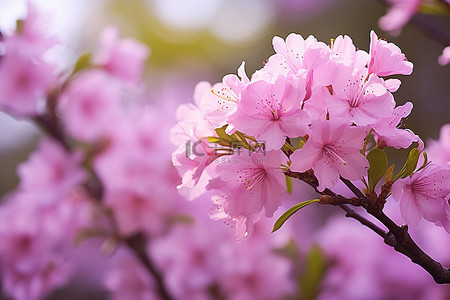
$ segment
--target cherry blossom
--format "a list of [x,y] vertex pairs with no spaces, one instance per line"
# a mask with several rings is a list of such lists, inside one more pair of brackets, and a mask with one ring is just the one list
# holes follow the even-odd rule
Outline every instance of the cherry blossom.
[[366,133],[365,127],[349,126],[349,122],[344,119],[335,118],[328,121],[317,121],[311,124],[311,135],[303,147],[292,154],[291,157],[292,164],[290,170],[297,172],[304,172],[312,168],[319,182],[319,191],[323,191],[326,188],[332,188],[338,180],[339,176],[343,177],[350,180],[357,180],[362,178],[365,174],[369,165],[368,161],[360,152],[363,146]]
[[306,112],[302,111],[299,103],[304,96],[305,91],[300,82],[300,86],[295,86],[282,76],[279,76],[274,83],[268,83],[263,80],[256,81],[251,83],[242,91],[241,100],[238,105],[237,111],[229,117],[229,121],[239,130],[246,133],[254,136],[258,139],[263,140],[268,150],[279,149],[284,143],[286,136],[296,137],[302,136],[308,133],[309,118]]
[[445,166],[445,165],[450,166],[450,124],[446,124],[441,127],[440,131],[439,140],[431,140],[427,142],[426,152],[430,155],[430,160],[435,164]]
[[413,64],[407,60],[406,56],[402,53],[400,48],[393,43],[389,43],[383,40],[379,39],[375,32],[371,30],[370,55],[370,61],[368,66],[369,70],[369,74],[373,73],[379,76],[386,76],[399,74],[408,75],[412,73],[413,68]]
[[450,173],[448,167],[443,167],[435,165],[430,165],[406,178],[397,180],[392,187],[392,196],[395,200],[400,202],[400,208],[401,214],[405,221],[409,225],[417,225],[422,217],[428,221],[444,227],[450,233],[450,222],[449,215],[450,206],[447,199],[450,194]]

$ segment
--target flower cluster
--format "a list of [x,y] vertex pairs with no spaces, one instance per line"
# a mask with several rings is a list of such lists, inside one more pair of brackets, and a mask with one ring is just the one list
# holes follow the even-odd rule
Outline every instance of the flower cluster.
[[[246,75],[243,62],[237,75],[228,75],[214,85],[204,82],[199,83],[194,96],[196,104],[181,105],[178,110],[179,122],[172,132],[173,141],[180,146],[173,156],[173,161],[183,178],[180,190],[192,198],[207,190],[213,190],[212,199],[216,207],[212,217],[229,219],[234,225],[238,240],[247,235],[263,209],[270,218],[280,205],[286,189],[283,172],[287,170],[303,174],[311,169],[318,182],[317,189],[320,193],[334,188],[340,178],[352,181],[363,180],[367,194],[373,192],[376,184],[387,170],[387,166],[374,184],[370,169],[374,170],[380,162],[370,157],[370,150],[387,148],[406,149],[415,143],[419,147],[415,151],[417,158],[424,147],[422,140],[410,130],[404,128],[404,121],[411,111],[412,103],[397,106],[393,94],[400,87],[401,81],[391,76],[412,74],[413,66],[397,46],[381,39],[371,31],[369,52],[358,50],[349,36],[339,36],[328,45],[311,36],[304,38],[298,34],[291,34],[284,40],[278,36],[273,39],[275,54],[268,58],[264,66],[250,77]],[[400,208],[408,225],[416,224],[420,216],[449,230],[448,221],[449,204],[445,199],[450,194],[449,167],[426,164],[415,173],[417,163],[415,159],[415,165],[399,173],[395,178],[386,178],[392,186],[393,197],[400,202]],[[198,145],[194,150],[190,145]]]

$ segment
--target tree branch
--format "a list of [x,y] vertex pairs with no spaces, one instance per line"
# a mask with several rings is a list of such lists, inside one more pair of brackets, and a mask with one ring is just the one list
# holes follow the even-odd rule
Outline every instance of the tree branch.
[[[399,226],[384,214],[381,207],[372,202],[350,181],[344,178],[340,178],[348,188],[355,194],[356,198],[347,198],[337,194],[330,190],[318,191],[318,181],[311,169],[303,173],[299,173],[286,170],[283,174],[304,181],[314,188],[321,196],[319,198],[321,204],[328,204],[338,206],[346,212],[346,216],[356,219],[363,225],[369,228],[383,238],[385,243],[394,248],[397,252],[401,253],[410,258],[412,262],[419,265],[431,275],[436,283],[442,284],[446,283],[450,283],[450,270],[444,267],[438,262],[433,259],[420,248],[414,241],[408,232],[408,226]],[[360,206],[364,207],[367,212],[381,222],[388,230],[388,233],[349,207],[348,205]],[[381,195],[376,201],[385,201]]]

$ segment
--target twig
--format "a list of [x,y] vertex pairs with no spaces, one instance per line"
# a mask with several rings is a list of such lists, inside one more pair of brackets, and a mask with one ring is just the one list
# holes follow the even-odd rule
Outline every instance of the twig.
[[[410,258],[412,262],[419,265],[431,275],[436,283],[442,284],[446,283],[450,283],[450,270],[444,267],[438,262],[433,259],[420,248],[409,235],[407,226],[399,226],[383,213],[382,209],[370,202],[368,198],[350,181],[344,178],[340,178],[348,188],[355,194],[356,198],[347,198],[337,194],[330,190],[318,191],[318,182],[312,170],[303,173],[299,173],[286,170],[285,175],[304,181],[314,188],[318,193],[325,196],[319,197],[321,203],[335,205],[346,211],[346,216],[358,220],[360,223],[369,228],[383,238],[385,243],[394,248],[397,252],[401,253]],[[364,207],[369,214],[373,216],[383,224],[388,229],[388,233],[349,207],[348,204]],[[386,199],[377,199],[383,201]]]

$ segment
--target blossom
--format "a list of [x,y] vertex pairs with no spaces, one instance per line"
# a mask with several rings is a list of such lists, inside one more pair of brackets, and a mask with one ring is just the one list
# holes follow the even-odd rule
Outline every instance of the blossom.
[[439,140],[432,140],[428,141],[426,151],[429,155],[431,161],[435,164],[445,166],[445,165],[450,166],[450,124],[446,124],[441,127],[440,131]]
[[402,120],[408,116],[413,106],[411,102],[407,102],[407,103],[394,109],[393,115],[383,118],[372,126],[376,134],[375,135],[377,142],[380,146],[390,146],[399,149],[403,148],[404,149],[408,148],[413,142],[418,142],[422,151],[423,147],[423,143],[420,138],[411,131],[407,129],[398,128],[402,125]]
[[450,173],[449,168],[431,164],[423,169],[414,173],[408,177],[395,181],[391,188],[392,196],[395,200],[400,202],[400,209],[402,217],[408,225],[416,225],[420,221],[422,217],[428,221],[444,227],[450,234],[450,206],[447,198],[450,193]]
[[369,74],[373,73],[379,76],[385,76],[401,74],[404,75],[411,75],[413,68],[413,64],[407,60],[406,56],[402,53],[400,48],[393,43],[389,43],[383,40],[379,39],[375,32],[371,30],[371,38],[369,56],[370,54],[370,61],[368,66],[369,70]]
[[438,63],[442,66],[444,66],[450,63],[450,46],[448,46],[443,50],[442,54],[438,57]]
[[367,75],[367,71],[342,66],[340,70],[339,75],[333,84],[333,97],[326,98],[326,104],[331,118],[340,117],[350,120],[356,124],[364,126],[375,123],[383,117],[391,115],[395,104],[392,94],[385,87],[382,79],[373,74]]
[[55,140],[45,139],[40,142],[39,149],[31,155],[28,161],[21,164],[18,168],[18,172],[21,180],[20,185],[20,190],[36,193],[53,202],[57,201],[71,189],[81,183],[85,178],[85,173],[80,167],[82,157],[79,152],[71,153],[67,153]]
[[109,27],[104,29],[100,37],[100,48],[95,54],[94,59],[94,63],[105,68],[109,72],[113,75],[123,80],[131,83],[138,84],[140,80],[145,65],[145,61],[149,55],[149,50],[147,46],[133,39],[118,39],[118,29],[115,27]]
[[242,91],[241,100],[238,105],[237,111],[229,117],[229,122],[235,126],[237,130],[244,132],[264,141],[267,150],[279,149],[283,146],[286,137],[296,137],[306,135],[309,131],[308,125],[309,119],[307,113],[301,110],[301,101],[305,95],[305,91],[301,81],[295,86],[281,75],[274,83],[269,83],[263,80],[259,80],[251,83]]
[[236,237],[239,239],[246,235],[251,228],[252,222],[264,207],[266,217],[272,217],[274,213],[281,204],[282,199],[286,189],[284,175],[280,168],[281,162],[280,151],[271,150],[265,153],[251,153],[251,155],[246,155],[242,153],[236,153],[228,157],[219,158],[217,161],[219,170],[219,176],[211,180],[208,188],[222,191],[222,208],[225,215],[235,220],[239,220],[240,226],[236,228],[240,234]]
[[388,0],[389,6],[387,14],[380,18],[378,22],[379,26],[382,30],[387,31],[394,35],[398,35],[401,31],[402,27],[407,24],[417,11],[419,7],[421,0]]
[[74,79],[69,85],[61,96],[58,104],[58,108],[62,115],[67,132],[73,137],[80,140],[90,142],[107,135],[108,131],[113,129],[112,124],[117,124],[117,120],[120,120],[119,99],[120,101],[120,89],[117,83],[105,72],[98,70],[93,70],[82,74]]
[[39,106],[43,101],[51,84],[55,81],[54,66],[32,55],[28,49],[29,45],[12,40],[5,40],[6,54],[0,58],[0,108],[18,116],[32,116],[37,114],[39,110]]
[[350,180],[357,180],[362,178],[366,174],[369,164],[367,160],[360,152],[363,146],[366,133],[365,128],[356,126],[350,126],[347,120],[335,118],[327,121],[317,121],[312,123],[310,137],[302,148],[294,152],[290,158],[292,162],[290,169],[295,172],[304,172],[312,168],[319,182],[318,190],[322,191],[326,188],[332,188],[338,180],[339,176],[343,177]]

